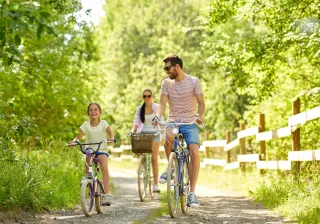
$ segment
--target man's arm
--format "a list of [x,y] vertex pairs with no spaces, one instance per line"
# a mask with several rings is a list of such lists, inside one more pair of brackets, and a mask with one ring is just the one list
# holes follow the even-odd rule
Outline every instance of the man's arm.
[[198,105],[198,110],[199,118],[200,122],[197,123],[201,124],[204,123],[204,117],[205,107],[204,98],[203,94],[196,94],[196,97]]
[[160,97],[160,101],[159,106],[157,110],[156,115],[159,118],[164,117],[165,112],[166,108],[166,105],[168,101],[168,95],[164,94],[161,94]]

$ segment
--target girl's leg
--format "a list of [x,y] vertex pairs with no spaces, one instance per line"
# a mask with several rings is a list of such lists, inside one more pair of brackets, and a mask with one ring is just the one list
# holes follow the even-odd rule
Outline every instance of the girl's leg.
[[85,169],[85,173],[88,174],[89,170],[90,159],[92,158],[86,156]]
[[153,142],[152,148],[153,146],[152,157],[152,167],[153,171],[154,183],[156,185],[158,185],[159,179],[158,181],[159,171],[158,159],[159,157],[159,149],[160,143],[158,142]]
[[100,165],[103,177],[103,183],[106,195],[107,193],[108,195],[110,191],[109,184],[109,175],[108,164],[108,160],[106,155],[99,155],[98,157],[98,161]]

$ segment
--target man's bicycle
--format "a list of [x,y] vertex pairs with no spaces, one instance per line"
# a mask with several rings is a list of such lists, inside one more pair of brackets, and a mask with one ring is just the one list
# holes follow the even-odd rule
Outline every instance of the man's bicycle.
[[[103,207],[109,204],[105,203],[103,195],[105,194],[104,188],[102,183],[97,177],[99,170],[98,156],[97,153],[99,150],[102,143],[113,143],[117,140],[104,140],[97,143],[81,143],[77,141],[73,141],[72,143],[68,143],[68,146],[79,146],[82,153],[91,158],[88,165],[89,169],[89,173],[83,177],[82,181],[81,179],[80,200],[81,206],[85,216],[91,216],[95,208],[98,213],[103,213]],[[98,147],[89,147],[94,145]],[[107,156],[109,154],[105,153]]]
[[[188,208],[189,204],[188,200],[190,192],[189,164],[190,160],[189,153],[184,137],[179,131],[179,127],[185,125],[196,125],[196,120],[198,119],[198,115],[196,115],[196,119],[190,123],[178,123],[174,122],[164,123],[156,122],[163,126],[170,127],[172,128],[172,133],[175,135],[174,140],[174,144],[169,157],[168,165],[167,169],[168,173],[167,190],[167,198],[169,214],[173,219],[176,215],[180,203],[180,206],[182,213],[187,213]],[[170,175],[174,176],[172,181]]]
[[138,189],[139,197],[141,201],[145,201],[147,192],[148,191],[151,199],[153,199],[153,192],[152,188],[153,182],[154,180],[152,175],[151,174],[151,161],[152,145],[155,135],[153,134],[130,134],[131,138],[132,152],[134,153],[138,153],[139,157],[138,160],[139,162],[137,174],[138,173],[137,181],[138,179]]

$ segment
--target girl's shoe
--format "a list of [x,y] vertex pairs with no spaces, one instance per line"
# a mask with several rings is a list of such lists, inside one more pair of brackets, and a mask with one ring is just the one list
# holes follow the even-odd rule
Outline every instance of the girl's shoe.
[[110,206],[111,204],[111,195],[107,194],[103,194],[105,195],[102,195],[103,199],[103,201],[102,205],[105,206]]

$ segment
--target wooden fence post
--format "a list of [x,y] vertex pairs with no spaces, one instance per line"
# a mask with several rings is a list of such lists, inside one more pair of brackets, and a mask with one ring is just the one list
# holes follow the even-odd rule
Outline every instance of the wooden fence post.
[[[230,131],[226,131],[226,143],[227,145],[230,141],[231,136]],[[231,157],[230,159],[231,155],[230,150],[227,151],[227,155],[226,162],[227,164],[231,162]]]
[[[266,158],[266,146],[265,141],[260,141],[260,143],[259,160],[265,160]],[[260,114],[259,117],[259,133],[265,131],[265,116],[264,114]],[[261,169],[260,172],[260,174],[264,174],[265,172],[266,171]]]
[[[246,155],[245,142],[245,138],[246,137],[240,139],[240,154],[244,155],[245,153]],[[245,164],[246,163],[242,162],[240,164],[241,171],[244,172],[245,172]],[[245,130],[245,123],[242,123],[240,126],[240,130]]]
[[[293,132],[292,137],[292,151],[300,151],[300,128],[298,128]],[[292,115],[295,115],[300,113],[300,100],[298,97],[292,104]],[[299,173],[300,169],[300,161],[296,161],[294,162],[293,163],[293,171],[297,174]]]

